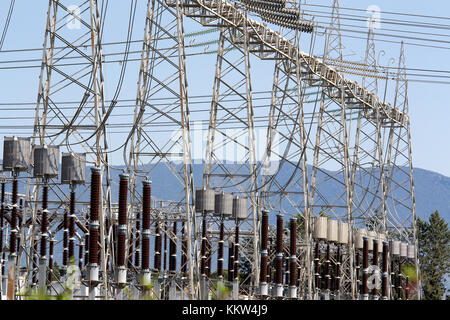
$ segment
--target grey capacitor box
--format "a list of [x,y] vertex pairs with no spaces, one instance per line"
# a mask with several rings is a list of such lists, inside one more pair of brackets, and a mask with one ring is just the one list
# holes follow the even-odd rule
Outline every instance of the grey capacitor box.
[[232,216],[233,210],[233,197],[230,193],[221,192],[216,194],[215,195],[215,207],[214,214],[220,216],[228,217]]
[[86,154],[82,153],[63,153],[62,157],[61,166],[62,167],[61,174],[61,184],[83,184],[86,179]]
[[27,171],[31,166],[31,149],[30,138],[14,137],[4,137],[3,160],[3,171]]
[[205,213],[209,213],[214,212],[215,206],[214,201],[215,203],[215,194],[214,190],[210,189],[206,189],[204,188],[202,189],[197,189],[196,191],[195,206],[196,212]]
[[55,146],[35,146],[34,151],[34,177],[46,177],[53,178],[58,177],[59,173],[59,147]]
[[243,220],[247,219],[247,209],[248,211],[247,204],[247,198],[241,198],[237,196],[233,200],[233,204],[232,217],[235,219],[239,220]]

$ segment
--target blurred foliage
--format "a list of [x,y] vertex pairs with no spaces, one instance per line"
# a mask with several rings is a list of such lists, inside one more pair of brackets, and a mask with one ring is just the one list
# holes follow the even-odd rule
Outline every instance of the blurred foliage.
[[444,219],[440,216],[438,211],[435,211],[430,217],[428,221],[424,221],[419,218],[417,221],[417,226],[419,247],[418,254],[420,265],[421,278],[423,294],[423,299],[428,300],[440,300],[444,298],[445,290],[445,277],[450,273],[450,231],[447,224]]

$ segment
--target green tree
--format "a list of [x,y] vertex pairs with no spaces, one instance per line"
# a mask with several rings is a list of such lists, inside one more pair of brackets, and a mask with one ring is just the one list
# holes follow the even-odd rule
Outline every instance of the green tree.
[[417,222],[419,249],[418,253],[419,257],[421,273],[423,294],[423,299],[428,300],[439,300],[443,299],[445,292],[445,276],[450,272],[450,231],[447,224],[444,219],[440,217],[439,212],[437,210],[430,216],[429,221],[424,221],[419,218]]

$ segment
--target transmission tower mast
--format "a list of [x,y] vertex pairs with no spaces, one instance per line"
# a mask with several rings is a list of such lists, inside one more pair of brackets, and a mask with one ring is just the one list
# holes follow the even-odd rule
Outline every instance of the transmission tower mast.
[[[340,103],[335,103],[327,99],[329,93],[327,88],[322,91],[318,121],[311,182],[311,189],[312,209],[314,216],[325,215],[332,217],[349,224],[349,238],[348,251],[342,265],[342,289],[346,292],[350,292],[353,299],[356,292],[354,281],[353,264],[354,249],[352,238],[352,231],[353,219],[352,215],[353,209],[353,188],[351,182],[351,165],[349,145],[350,141],[348,124],[351,117],[351,109],[345,100],[345,88],[336,88],[336,95],[340,95],[341,99]],[[333,0],[332,14],[323,57],[324,61],[330,60],[335,62],[337,71],[341,70],[340,65],[343,60],[343,48],[341,36],[340,11],[339,0]],[[339,190],[327,198],[320,189],[331,181],[335,181]]]
[[388,191],[387,204],[387,209],[388,229],[400,238],[399,240],[404,240],[415,245],[415,257],[414,261],[416,270],[417,284],[417,289],[416,294],[418,299],[421,297],[420,286],[418,252],[417,254],[418,242],[415,202],[413,168],[412,162],[411,127],[409,115],[408,88],[408,82],[406,68],[406,55],[403,41],[398,63],[398,70],[396,82],[395,104],[406,116],[405,124],[392,123],[388,125],[389,129],[389,147],[387,152],[386,169],[386,187]]
[[[88,162],[101,169],[105,177],[106,184],[103,188],[101,198],[99,220],[101,268],[99,268],[103,274],[103,289],[106,297],[108,293],[108,286],[106,273],[106,259],[108,252],[104,221],[109,218],[111,208],[109,166],[108,161],[108,142],[106,132],[106,124],[112,104],[107,111],[104,94],[104,82],[102,62],[102,30],[104,14],[100,9],[104,7],[97,0],[83,1],[49,0],[44,46],[34,129],[33,145],[54,145],[66,148],[68,152],[85,151],[88,156]],[[62,101],[69,95],[78,97],[79,104],[75,110],[65,110],[54,101]],[[65,194],[55,183],[53,189],[53,196],[60,197]],[[78,63],[69,65],[62,62],[67,58],[77,59]],[[33,190],[33,198],[38,199],[38,184]],[[37,204],[33,209],[33,221],[36,222]],[[91,297],[96,294],[95,285],[92,281]]]
[[[185,237],[187,244],[186,250],[187,262],[189,270],[189,290],[190,298],[194,299],[198,290],[198,285],[194,285],[196,268],[197,246],[197,238],[192,236],[196,229],[195,214],[191,202],[193,198],[194,186],[192,171],[192,166],[190,132],[190,121],[187,82],[183,16],[178,2],[171,8],[162,0],[148,1],[144,43],[142,52],[135,112],[135,120],[133,128],[127,140],[128,158],[125,160],[132,176],[131,186],[133,191],[132,198],[134,202],[138,202],[141,198],[137,190],[137,180],[139,176],[150,176],[157,167],[162,167],[168,170],[177,181],[177,196],[167,209],[172,212],[172,217],[185,223],[186,230]],[[163,98],[166,103],[164,106],[152,104],[152,99]],[[175,236],[164,229],[169,239]],[[167,130],[161,133],[161,123]]]
[[[241,197],[248,197],[250,206],[247,219],[236,222],[239,228],[246,228],[252,232],[252,239],[247,245],[239,244],[242,255],[252,264],[253,286],[257,287],[259,283],[259,264],[258,253],[259,231],[257,188],[257,172],[259,168],[256,160],[255,145],[254,112],[253,108],[249,45],[249,39],[246,33],[236,33],[233,29],[221,28],[220,34],[212,101],[211,107],[203,182],[203,186],[221,191],[229,192]],[[231,223],[226,225],[232,227]]]

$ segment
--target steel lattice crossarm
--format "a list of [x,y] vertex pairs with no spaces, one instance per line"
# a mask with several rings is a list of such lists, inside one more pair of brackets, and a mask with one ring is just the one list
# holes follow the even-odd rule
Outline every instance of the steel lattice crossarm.
[[314,27],[312,23],[307,21],[302,21],[301,14],[298,9],[286,8],[286,0],[240,0],[245,5],[247,9],[256,13],[265,21],[271,23],[284,27],[297,30],[304,32],[311,33]]
[[267,25],[247,17],[245,13],[225,0],[166,0],[167,5],[172,7],[181,6],[185,15],[192,18],[205,26],[219,26],[231,28],[236,35],[235,40],[236,45],[241,45],[242,34],[246,32],[250,38],[250,51],[262,59],[288,59],[296,63],[300,63],[302,71],[302,80],[310,86],[324,87],[327,95],[339,105],[345,104],[346,108],[366,110],[365,116],[369,118],[376,117],[378,111],[382,124],[396,124],[405,127],[409,121],[409,116],[397,108],[388,103],[383,103],[376,95],[357,83],[346,78],[335,69],[323,62],[318,58],[303,52],[289,40],[282,36],[279,32],[271,30]]

